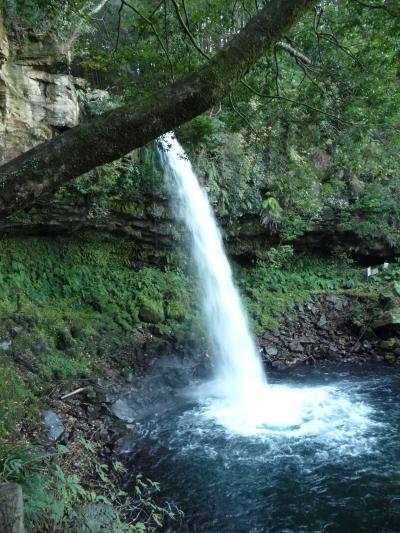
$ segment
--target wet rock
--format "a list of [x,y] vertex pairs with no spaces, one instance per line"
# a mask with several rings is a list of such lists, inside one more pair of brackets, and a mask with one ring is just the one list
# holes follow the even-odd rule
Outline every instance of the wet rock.
[[395,364],[397,361],[397,357],[392,353],[387,353],[384,357],[384,358],[387,362],[391,364]]
[[5,340],[1,342],[0,343],[0,349],[1,349],[6,352],[11,350],[12,345],[12,341],[10,340]]
[[278,360],[279,361],[275,361],[271,362],[271,366],[275,369],[279,370],[283,370],[286,369],[286,366],[282,361]]
[[398,346],[398,340],[395,338],[390,338],[385,340],[380,343],[380,347],[385,351],[394,351]]
[[160,337],[152,336],[146,343],[144,348],[147,354],[158,356],[161,354],[170,353],[172,352],[172,348],[171,344],[166,338]]
[[302,353],[304,352],[304,348],[300,342],[298,341],[294,341],[290,343],[289,344],[289,350],[293,352]]
[[304,336],[303,337],[299,337],[298,340],[301,344],[314,344],[316,343],[316,339],[312,337]]
[[394,308],[384,312],[374,320],[371,327],[377,334],[383,337],[389,337],[395,335],[400,335],[400,308]]
[[20,325],[16,325],[11,328],[11,336],[14,338],[21,333],[22,333],[23,329],[24,328]]
[[[264,349],[264,356],[270,365],[275,356],[270,356],[266,350],[271,346],[277,346],[280,361],[285,361],[286,365],[299,364],[314,364],[317,359],[343,362],[348,361],[357,362],[376,361],[377,351],[382,349],[379,345],[380,339],[372,329],[367,332],[362,340],[358,340],[365,326],[363,318],[356,326],[354,319],[360,317],[359,306],[365,307],[368,301],[363,301],[359,298],[333,294],[327,295],[322,294],[313,298],[303,306],[303,311],[298,311],[298,306],[294,306],[291,317],[284,317],[278,333],[267,332],[263,335],[260,344]],[[391,353],[396,355],[397,344]],[[295,343],[300,343],[302,349]],[[400,340],[398,346],[400,354]]]
[[337,296],[333,294],[327,296],[326,299],[329,303],[333,304],[334,309],[338,311],[342,310],[344,306],[343,303],[343,301]]
[[130,423],[134,421],[135,417],[135,411],[131,405],[130,406],[126,399],[119,399],[114,402],[111,408],[113,414],[122,421]]
[[275,357],[278,353],[278,349],[274,346],[270,345],[265,348],[265,353],[270,356],[273,357]]
[[64,426],[58,414],[51,410],[47,410],[42,413],[42,421],[43,427],[48,437],[52,440],[56,440],[63,434],[64,430]]
[[319,328],[325,328],[327,324],[327,319],[325,314],[322,314],[320,317],[320,318],[317,325],[318,325]]
[[121,374],[121,375],[125,380],[127,383],[131,383],[134,379],[135,376],[134,376],[133,372],[129,371],[123,371]]
[[326,353],[326,357],[330,359],[341,359],[342,355],[338,352],[338,350],[336,346],[332,344],[330,344]]
[[99,430],[95,435],[95,439],[99,441],[105,442],[109,440],[109,433],[107,429],[104,426],[99,429]]

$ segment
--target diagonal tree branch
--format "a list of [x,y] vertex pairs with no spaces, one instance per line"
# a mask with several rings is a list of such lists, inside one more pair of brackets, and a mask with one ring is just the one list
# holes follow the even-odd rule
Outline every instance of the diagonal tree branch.
[[246,74],[255,62],[284,35],[305,10],[314,4],[314,0],[269,0],[231,41],[202,66],[181,79],[137,103],[128,104],[104,114],[96,119],[78,126],[49,141],[38,146],[0,167],[0,219],[31,204],[42,194],[53,190],[65,182],[90,170],[118,158],[164,133],[196,117],[220,102]]

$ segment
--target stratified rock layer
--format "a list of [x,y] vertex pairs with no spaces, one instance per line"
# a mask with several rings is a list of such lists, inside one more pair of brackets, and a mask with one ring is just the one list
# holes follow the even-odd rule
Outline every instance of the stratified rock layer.
[[7,34],[0,14],[0,163],[13,158],[37,144],[53,137],[58,131],[75,126],[79,119],[79,108],[73,78],[69,73],[69,53],[54,43],[39,42],[13,42]]

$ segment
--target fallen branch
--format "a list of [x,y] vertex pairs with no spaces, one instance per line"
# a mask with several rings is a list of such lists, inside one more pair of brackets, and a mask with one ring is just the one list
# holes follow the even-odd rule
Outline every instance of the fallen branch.
[[81,387],[77,389],[60,397],[60,400],[64,400],[82,392],[86,390],[88,388],[86,387]]

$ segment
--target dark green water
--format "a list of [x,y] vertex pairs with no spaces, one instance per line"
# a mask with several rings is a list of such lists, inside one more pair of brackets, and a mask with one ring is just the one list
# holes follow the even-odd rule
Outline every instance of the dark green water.
[[[313,396],[315,389],[323,394],[305,409],[300,422],[291,426],[277,427],[264,431],[256,428],[253,435],[241,435],[228,430],[209,415],[214,400],[195,401],[175,393],[167,408],[151,414],[139,424],[139,442],[150,444],[151,452],[136,457],[146,475],[161,482],[163,494],[180,506],[186,514],[181,531],[228,532],[400,532],[400,375],[395,370],[378,368],[364,370],[303,370],[270,378],[270,382],[290,388],[300,388],[300,394]],[[283,410],[283,405],[268,405],[266,409]]]

